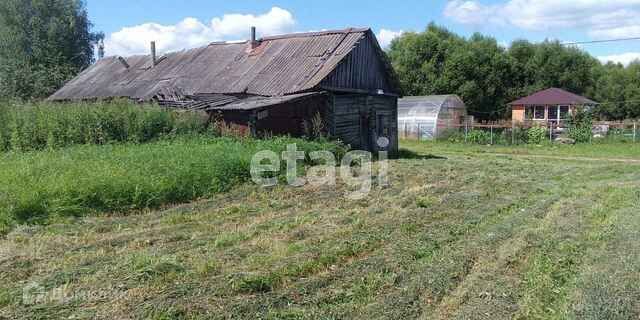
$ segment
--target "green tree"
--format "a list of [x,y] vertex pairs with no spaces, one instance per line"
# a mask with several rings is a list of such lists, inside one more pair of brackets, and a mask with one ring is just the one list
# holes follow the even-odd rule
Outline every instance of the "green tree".
[[464,39],[445,29],[437,26],[431,23],[423,33],[406,33],[400,38],[394,40],[390,46],[389,55],[393,65],[400,77],[401,88],[405,94],[416,95],[421,95],[432,94],[443,90],[448,89],[447,83],[440,81],[444,69],[444,65],[451,54],[464,44]]
[[447,91],[455,93],[463,99],[469,108],[469,112],[483,118],[497,119],[504,116],[509,93],[508,89],[513,81],[513,63],[505,53],[505,49],[499,46],[494,38],[483,36],[475,33],[473,36],[452,52],[444,64],[444,71],[440,80],[447,85],[440,86]]
[[85,3],[80,0],[2,0],[0,6],[0,95],[7,97],[13,97],[26,99],[46,97],[75,75],[94,61],[94,44],[103,38],[104,34],[91,32],[92,25],[88,18]]
[[592,69],[599,64],[598,60],[587,53],[575,47],[569,47],[562,45],[557,41],[545,41],[535,46],[535,53],[530,62],[530,69],[534,70],[533,83],[535,87],[540,88],[556,87],[565,89],[578,94],[584,94],[593,87],[594,81],[592,74]]
[[504,114],[513,71],[512,62],[506,54],[504,49],[498,45],[495,39],[476,34],[467,40],[445,29],[431,23],[423,33],[407,33],[392,42],[389,51],[389,55],[396,70],[399,75],[403,93],[409,95],[458,94],[465,102],[470,112],[484,118],[501,118]]
[[[624,99],[639,96],[640,66],[631,66],[622,70],[621,75],[602,67],[599,61],[581,49],[563,45],[557,41],[546,41],[536,44],[523,40],[514,41],[509,48],[501,47],[494,38],[476,34],[466,39],[434,24],[430,24],[423,33],[407,33],[393,41],[389,50],[389,56],[399,76],[404,95],[458,94],[464,100],[470,113],[481,119],[493,119],[502,118],[509,115],[507,103],[542,89],[557,87],[579,94],[595,97],[599,94],[605,102],[617,95],[622,95]],[[628,102],[625,107],[617,106],[611,113],[618,117],[625,115],[637,114],[635,106],[630,111]],[[612,83],[626,82],[628,84],[615,90]]]
[[624,109],[625,91],[627,85],[626,72],[624,66],[620,64],[609,63],[596,69],[595,71],[596,81],[596,89],[592,96],[595,101],[606,102],[598,107],[597,113],[600,118],[609,119],[625,119],[627,115]]
[[623,107],[625,111],[625,118],[632,118],[636,119],[640,118],[640,60],[635,60],[637,61],[633,62],[625,69],[626,73],[625,79],[627,80],[625,89],[624,94],[625,100]]
[[596,110],[598,118],[609,120],[632,119],[640,119],[640,61],[635,61],[625,68],[622,64],[608,63],[595,69],[594,76],[596,85],[592,95],[595,100],[602,103]]

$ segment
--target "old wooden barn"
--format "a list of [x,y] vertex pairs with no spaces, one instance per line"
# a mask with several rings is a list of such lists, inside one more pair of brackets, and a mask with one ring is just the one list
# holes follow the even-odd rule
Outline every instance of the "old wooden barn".
[[321,119],[322,126],[330,136],[337,138],[357,149],[378,150],[377,142],[382,136],[390,140],[387,150],[394,152],[398,149],[397,116],[397,99],[399,91],[395,74],[371,29],[352,29],[280,35],[256,39],[254,29],[250,40],[238,43],[213,43],[204,47],[156,56],[154,43],[149,56],[111,57],[102,59],[72,80],[52,96],[49,100],[86,100],[125,97],[139,101],[155,101],[162,105],[207,112],[235,125],[243,126],[255,135],[267,133],[300,136],[306,134],[313,119]]

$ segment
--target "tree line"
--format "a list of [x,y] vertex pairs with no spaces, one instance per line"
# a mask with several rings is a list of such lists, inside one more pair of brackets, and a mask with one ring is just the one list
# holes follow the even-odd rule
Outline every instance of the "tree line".
[[507,48],[498,44],[495,38],[476,33],[467,39],[432,23],[422,32],[407,32],[392,42],[387,52],[398,75],[403,95],[457,94],[463,99],[468,108],[469,113],[481,119],[499,119],[511,116],[507,103],[534,92],[551,87],[558,87],[590,98],[602,104],[595,110],[598,118],[614,120],[640,117],[640,61],[633,62],[628,66],[612,63],[602,64],[599,60],[577,47],[563,45],[557,41],[545,41],[541,43],[532,43],[526,40],[516,40]]
[[0,97],[5,98],[34,99],[47,97],[82,70],[94,62],[94,52],[97,42],[104,38],[104,34],[92,32],[92,25],[89,19],[84,1],[78,0],[1,0],[0,5]]
[[[640,118],[640,62],[635,62],[626,67],[613,63],[603,64],[586,52],[576,47],[565,46],[556,41],[547,41],[535,44],[524,40],[515,41],[507,48],[500,46],[494,38],[477,33],[467,39],[434,24],[430,24],[424,32],[404,34],[391,43],[388,54],[398,75],[404,95],[457,94],[466,102],[470,113],[481,119],[499,119],[509,115],[507,103],[536,91],[550,87],[559,87],[591,98],[603,104],[598,108],[598,115],[604,119]],[[47,97],[89,65],[95,61],[95,51],[105,34],[93,31],[84,0],[2,0],[0,4],[0,98],[38,99]]]

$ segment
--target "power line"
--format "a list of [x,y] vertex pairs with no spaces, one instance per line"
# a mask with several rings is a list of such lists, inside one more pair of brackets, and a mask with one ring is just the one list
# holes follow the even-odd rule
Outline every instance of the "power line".
[[568,42],[560,43],[563,45],[577,45],[588,44],[607,43],[614,42],[631,41],[640,40],[640,37],[633,37],[631,38],[626,38],[612,39],[598,40],[586,41]]

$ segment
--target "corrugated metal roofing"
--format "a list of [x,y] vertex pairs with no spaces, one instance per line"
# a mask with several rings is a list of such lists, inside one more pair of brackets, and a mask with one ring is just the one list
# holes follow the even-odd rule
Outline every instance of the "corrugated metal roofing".
[[538,92],[510,103],[508,105],[594,105],[598,103],[585,97],[557,88],[550,88]]
[[311,92],[309,93],[294,94],[285,96],[269,97],[255,96],[240,100],[238,100],[222,106],[208,107],[205,111],[214,111],[237,110],[245,111],[263,108],[289,102],[293,102],[297,100],[326,94],[325,92]]
[[267,96],[279,96],[303,92],[316,88],[356,46],[367,35],[373,36],[370,29],[346,29],[342,30],[266,37],[261,39],[259,45],[252,50],[250,42],[236,43],[213,43],[205,47],[170,53],[161,58],[160,63],[153,68],[150,64],[151,56],[134,56],[125,59],[130,67],[126,68],[116,56],[102,59],[72,80],[50,98],[52,100],[68,100],[119,97],[126,97],[142,100],[150,100],[161,91],[179,90],[188,96],[201,93],[236,94],[245,94]]

